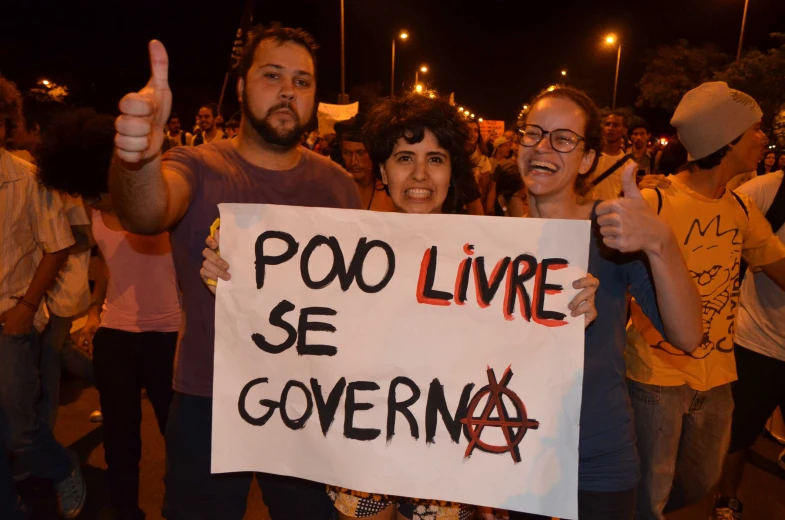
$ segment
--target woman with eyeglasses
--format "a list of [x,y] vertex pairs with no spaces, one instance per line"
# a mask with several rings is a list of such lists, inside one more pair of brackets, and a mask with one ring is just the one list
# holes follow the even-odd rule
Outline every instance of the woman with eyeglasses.
[[[634,181],[634,164],[623,173],[625,198],[601,202],[583,200],[587,179],[595,167],[601,150],[602,137],[599,112],[591,99],[579,90],[563,87],[539,95],[530,105],[531,109],[518,129],[521,136],[518,164],[526,189],[530,217],[592,221],[588,271],[600,281],[595,300],[597,318],[585,331],[583,388],[580,424],[578,495],[578,516],[580,520],[628,520],[633,518],[638,469],[631,406],[625,381],[624,347],[628,292],[633,296],[656,325],[674,345],[688,352],[696,348],[702,336],[700,298],[688,272],[671,229],[643,199]],[[512,519],[526,516],[510,513]]]

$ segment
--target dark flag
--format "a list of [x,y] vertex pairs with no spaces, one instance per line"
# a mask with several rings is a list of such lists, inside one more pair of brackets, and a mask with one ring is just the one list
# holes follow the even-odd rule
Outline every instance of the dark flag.
[[242,57],[244,46],[247,40],[248,34],[252,26],[252,22],[254,6],[254,0],[245,0],[240,26],[237,31],[232,50],[228,68],[228,73],[233,74],[237,74]]

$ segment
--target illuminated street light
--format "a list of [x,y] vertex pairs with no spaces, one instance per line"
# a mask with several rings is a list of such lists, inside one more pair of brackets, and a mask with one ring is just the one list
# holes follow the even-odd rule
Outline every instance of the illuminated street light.
[[49,80],[48,80],[45,79],[40,82],[45,86],[49,86],[50,84]]
[[567,71],[566,70],[562,70],[561,73],[562,76],[566,76],[567,75]]
[[462,106],[460,107],[458,107],[459,112],[461,112],[462,113],[464,109]]
[[617,61],[616,66],[616,71],[614,83],[614,89],[612,106],[612,110],[615,110],[617,93],[621,53],[622,45],[618,38],[615,34],[611,33],[605,37],[605,43],[609,45],[613,45],[618,43]]
[[424,88],[422,84],[417,84],[415,88],[416,92],[418,93],[422,93]]
[[471,118],[474,118],[475,116],[474,112],[473,114],[472,112],[470,115]]
[[528,105],[523,105],[523,110],[528,110],[529,106],[528,108]]
[[415,80],[415,85],[420,83],[419,82],[419,72],[426,73],[428,72],[428,67],[424,65],[423,65],[416,71]]
[[556,86],[554,85],[552,85],[547,88],[548,93],[549,92],[554,92],[552,91],[556,90]]
[[[394,89],[395,83],[394,79],[395,71],[395,38],[393,38],[392,43],[392,50],[391,81],[391,96],[394,96]],[[402,30],[398,37],[402,40],[406,40],[409,36],[408,31]]]
[[436,95],[432,92],[428,94],[430,99],[435,99]]
[[478,121],[479,122],[483,122],[483,118],[479,118]]

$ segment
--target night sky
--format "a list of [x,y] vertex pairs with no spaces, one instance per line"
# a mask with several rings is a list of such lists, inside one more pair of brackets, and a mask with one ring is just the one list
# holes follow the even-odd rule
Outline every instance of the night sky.
[[[616,53],[600,45],[603,34],[614,30],[624,41],[618,106],[632,106],[638,94],[636,83],[645,69],[645,52],[683,37],[695,44],[712,41],[729,54],[735,54],[744,2],[740,0],[600,0],[531,2],[506,0],[346,0],[347,91],[355,85],[380,81],[386,94],[389,88],[391,39],[403,27],[411,33],[408,42],[397,45],[396,82],[413,85],[415,71],[423,62],[432,69],[426,78],[441,93],[456,92],[456,102],[470,107],[480,117],[513,121],[521,105],[542,88],[561,81],[560,70],[568,69],[567,82],[585,88],[600,106],[610,106]],[[154,37],[163,41],[170,54],[170,82],[174,98],[174,109],[187,122],[201,103],[218,100],[235,32],[241,15],[243,0],[200,0],[70,1],[8,0],[0,13],[0,73],[27,89],[43,78],[67,85],[72,93],[71,102],[113,112],[122,94],[143,87],[149,75],[145,42]],[[256,1],[254,22],[277,21],[309,30],[320,44],[318,97],[321,101],[336,102],[340,84],[340,0]],[[751,0],[744,46],[765,48],[774,44],[768,33],[785,30],[785,0]],[[667,132],[668,114],[642,110],[660,132]],[[236,106],[234,87],[230,82],[227,117]]]

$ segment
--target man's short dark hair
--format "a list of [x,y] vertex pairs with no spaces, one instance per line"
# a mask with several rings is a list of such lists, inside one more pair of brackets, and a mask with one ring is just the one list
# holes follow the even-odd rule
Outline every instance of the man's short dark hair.
[[214,119],[218,114],[218,105],[215,103],[208,103],[201,106],[200,109],[201,111],[201,108],[207,108],[211,113]]
[[43,133],[41,143],[36,154],[39,181],[47,188],[88,199],[97,198],[108,192],[108,173],[113,154],[115,130],[113,117],[97,113],[92,109],[86,108],[66,112],[53,119],[47,130]]
[[7,139],[11,137],[14,132],[22,122],[22,98],[18,89],[14,83],[0,75],[0,117],[4,119]]
[[451,167],[450,187],[442,212],[460,211],[465,204],[474,200],[479,196],[473,174],[473,165],[470,154],[466,147],[468,136],[468,126],[455,108],[446,101],[414,94],[403,98],[386,98],[373,108],[363,129],[364,144],[372,161],[376,178],[381,179],[380,167],[392,154],[395,145],[401,137],[411,144],[422,142],[426,129],[434,134],[440,146],[446,150],[450,157]]
[[627,125],[628,133],[630,135],[637,129],[643,128],[648,134],[651,134],[651,129],[649,124],[642,118],[635,116],[633,116],[629,121]]
[[172,112],[167,120],[167,124],[171,122],[172,119],[180,119],[177,113]]
[[743,136],[742,134],[726,145],[706,157],[696,160],[688,162],[686,166],[690,171],[694,171],[700,169],[706,170],[711,169],[719,165],[726,154],[730,151],[731,147],[739,142]]
[[335,124],[336,140],[339,146],[344,142],[348,142],[363,143],[363,128],[367,120],[367,116],[363,114],[357,114],[356,116],[346,121],[342,121]]
[[283,27],[280,22],[273,22],[269,26],[257,25],[249,32],[249,37],[243,51],[239,72],[241,78],[246,79],[248,72],[253,64],[255,51],[261,42],[267,40],[272,40],[276,42],[280,45],[288,42],[292,42],[300,45],[308,51],[315,65],[317,60],[316,53],[319,47],[312,35],[301,28],[295,28]]
[[607,117],[612,116],[619,117],[622,121],[622,125],[626,127],[629,116],[630,115],[620,110],[613,110],[603,116],[603,123]]

